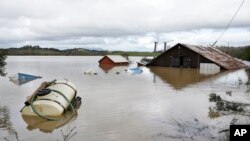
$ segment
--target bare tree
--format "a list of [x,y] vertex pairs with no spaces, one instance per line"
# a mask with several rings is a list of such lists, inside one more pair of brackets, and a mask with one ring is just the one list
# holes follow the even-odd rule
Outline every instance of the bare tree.
[[0,50],[0,76],[6,76],[5,69],[6,62],[5,61],[7,57],[6,55],[6,51],[4,50]]

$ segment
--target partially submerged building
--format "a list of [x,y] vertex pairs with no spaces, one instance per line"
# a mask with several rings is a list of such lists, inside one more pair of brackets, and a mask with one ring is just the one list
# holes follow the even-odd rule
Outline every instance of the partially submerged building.
[[174,46],[170,48],[155,58],[149,63],[148,62],[147,66],[156,66],[173,67],[194,68],[199,68],[210,67],[222,69],[227,70],[231,70],[238,69],[246,67],[247,66],[240,61],[234,58],[229,55],[222,52],[215,48],[211,47],[205,47],[193,45],[179,43]]
[[127,65],[129,64],[128,60],[124,57],[120,55],[105,55],[104,57],[99,60],[99,65]]

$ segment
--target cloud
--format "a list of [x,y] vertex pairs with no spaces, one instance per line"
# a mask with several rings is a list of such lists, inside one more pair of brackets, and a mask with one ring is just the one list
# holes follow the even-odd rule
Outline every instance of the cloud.
[[[105,49],[120,50],[149,50],[157,32],[165,38],[173,39],[177,42],[187,42],[193,44],[197,43],[204,45],[211,44],[218,36],[235,12],[240,4],[240,0],[191,0],[187,1],[183,0],[95,0],[45,0],[41,1],[37,0],[0,0],[0,47],[16,46],[28,43],[40,44],[44,46],[51,46],[59,48],[72,47],[88,47],[97,46]],[[227,42],[231,42],[237,45],[246,44],[250,44],[250,39],[244,36],[249,33],[250,21],[248,14],[250,11],[250,2],[246,0],[232,25],[229,32],[228,30],[220,43]]]

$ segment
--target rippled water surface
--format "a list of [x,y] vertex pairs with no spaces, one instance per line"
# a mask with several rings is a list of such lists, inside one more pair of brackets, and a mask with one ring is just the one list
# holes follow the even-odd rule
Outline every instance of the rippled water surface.
[[[149,68],[142,67],[144,73],[133,75],[125,71],[129,66],[109,67],[99,67],[98,60],[102,57],[42,57],[34,56],[30,57],[10,56],[7,60],[6,72],[9,74],[5,77],[0,77],[0,140],[12,141],[110,141],[153,141],[172,140],[176,141],[181,140],[227,140],[226,132],[218,133],[222,130],[227,129],[233,118],[237,118],[238,122],[249,123],[249,116],[243,116],[232,114],[215,117],[209,116],[209,108],[215,104],[209,101],[209,93],[215,93],[233,100],[243,100],[250,103],[249,90],[245,84],[248,80],[250,73],[249,69],[222,72],[211,75],[206,75],[198,69],[170,68],[154,67]],[[65,114],[61,121],[46,121],[39,119],[27,117],[22,117],[20,111],[27,96],[31,95],[40,84],[45,81],[50,81],[54,79],[67,79],[72,82],[77,86],[78,94],[82,99],[82,104],[76,116],[69,119]],[[19,72],[41,76],[42,78],[21,85],[17,85],[9,81],[9,77]],[[95,75],[84,75],[84,72],[90,69],[94,70],[99,74]],[[139,61],[140,57],[131,57],[131,61]],[[231,91],[232,96],[227,96],[226,91]]]

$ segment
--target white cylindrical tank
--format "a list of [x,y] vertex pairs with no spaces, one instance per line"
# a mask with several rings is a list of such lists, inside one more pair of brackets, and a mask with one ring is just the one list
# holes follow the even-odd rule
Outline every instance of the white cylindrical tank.
[[[29,103],[33,105],[33,109],[31,105],[25,106],[22,110],[21,109],[22,115],[33,116],[38,116],[37,112],[38,113],[43,116],[59,116],[63,114],[65,110],[69,107],[69,104],[76,95],[76,87],[73,83],[66,80],[62,80],[58,81],[55,81],[44,88],[39,92],[35,94],[33,101],[29,101],[33,103]],[[46,93],[42,94],[41,91],[44,92]]]

